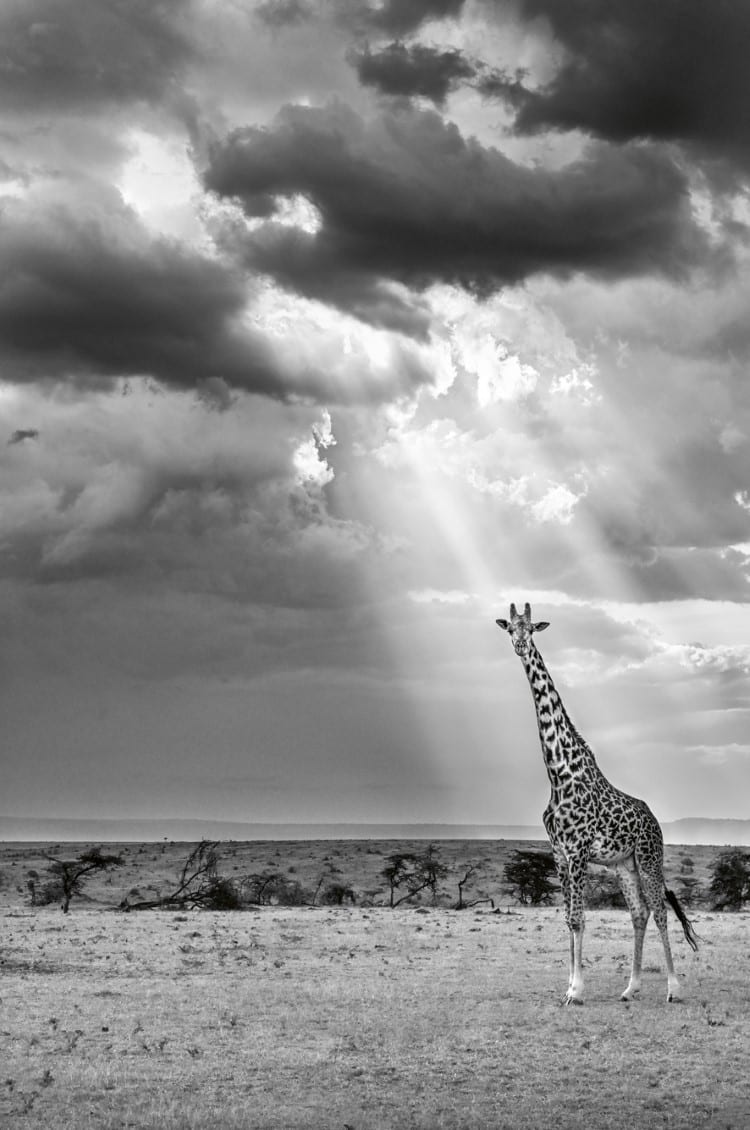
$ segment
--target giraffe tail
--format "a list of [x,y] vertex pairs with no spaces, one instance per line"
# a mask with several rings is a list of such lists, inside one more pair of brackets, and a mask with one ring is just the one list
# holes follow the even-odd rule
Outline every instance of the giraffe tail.
[[673,891],[665,888],[665,895],[682,925],[686,940],[693,950],[697,952],[698,946],[698,941],[691,922]]

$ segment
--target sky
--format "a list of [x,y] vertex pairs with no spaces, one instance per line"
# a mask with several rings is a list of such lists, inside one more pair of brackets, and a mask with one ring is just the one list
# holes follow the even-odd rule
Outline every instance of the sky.
[[551,624],[537,642],[569,712],[612,783],[647,800],[659,818],[750,816],[750,139],[749,0],[709,5],[700,0],[223,0],[6,0],[0,10],[0,707],[3,729],[1,816],[538,824],[548,793],[528,681],[507,636],[494,625],[512,600]]

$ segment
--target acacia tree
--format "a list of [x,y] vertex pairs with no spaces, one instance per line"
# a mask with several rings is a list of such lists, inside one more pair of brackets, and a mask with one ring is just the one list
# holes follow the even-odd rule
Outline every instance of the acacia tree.
[[512,858],[505,864],[504,871],[505,882],[521,904],[541,905],[549,903],[556,888],[551,878],[555,871],[554,861],[551,853],[545,851],[516,849],[513,853]]
[[716,860],[712,869],[712,880],[708,890],[714,900],[713,908],[717,910],[738,910],[746,902],[750,901],[750,853],[736,847],[723,850]]
[[[45,856],[50,864],[48,871],[52,876],[62,900],[61,906],[64,913],[68,913],[71,900],[74,896],[80,896],[83,892],[84,879],[94,873],[122,865],[124,861],[120,855],[104,855],[99,847],[95,847],[84,852],[72,860],[63,860],[49,855]],[[34,888],[31,887],[33,901],[35,894]]]
[[[430,890],[434,902],[437,896],[437,884],[448,872],[447,867],[439,861],[436,848],[432,844],[422,853],[395,852],[388,856],[388,862],[380,873],[389,883],[389,906],[394,908],[425,890]],[[406,893],[396,897],[396,891],[406,887]]]
[[408,853],[392,853],[388,859],[380,874],[389,884],[389,906],[394,908],[396,892],[401,886],[409,872],[412,856]]

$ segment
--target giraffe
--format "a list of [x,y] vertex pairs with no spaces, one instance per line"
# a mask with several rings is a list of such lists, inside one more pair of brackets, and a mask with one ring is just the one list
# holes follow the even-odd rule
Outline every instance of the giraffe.
[[690,922],[673,892],[666,888],[663,875],[663,838],[660,826],[646,803],[615,788],[601,771],[589,747],[572,724],[532,637],[549,626],[549,622],[532,622],[530,605],[526,603],[522,616],[511,603],[509,620],[499,619],[495,623],[510,634],[515,651],[521,659],[531,687],[543,756],[551,787],[551,797],[543,817],[563,895],[570,948],[570,976],[563,1004],[583,1004],[582,944],[584,929],[584,888],[588,861],[604,864],[615,871],[632,918],[634,943],[630,980],[620,999],[631,1001],[640,989],[643,946],[648,917],[653,913],[663,944],[668,979],[667,1002],[680,1001],[681,989],[675,972],[668,933],[666,901],[674,908],[691,948],[697,950],[697,940]]

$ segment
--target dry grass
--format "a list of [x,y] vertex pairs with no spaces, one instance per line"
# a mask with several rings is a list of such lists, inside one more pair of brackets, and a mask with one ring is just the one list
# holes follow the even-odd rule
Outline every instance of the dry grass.
[[676,959],[686,992],[686,1004],[668,1006],[656,932],[649,930],[645,982],[640,1002],[628,1006],[617,1001],[627,977],[631,933],[627,914],[592,911],[587,932],[587,1005],[576,1010],[559,1007],[566,980],[566,931],[557,909],[493,915],[490,911],[269,909],[254,912],[126,915],[89,909],[70,914],[15,906],[3,911],[4,953],[1,971],[3,1065],[0,1122],[10,1130],[136,1127],[157,1130],[345,1130],[468,1128],[530,1130],[549,1128],[743,1128],[748,1124],[747,1051],[750,1041],[749,915],[695,915],[703,946],[696,958],[673,928]]

